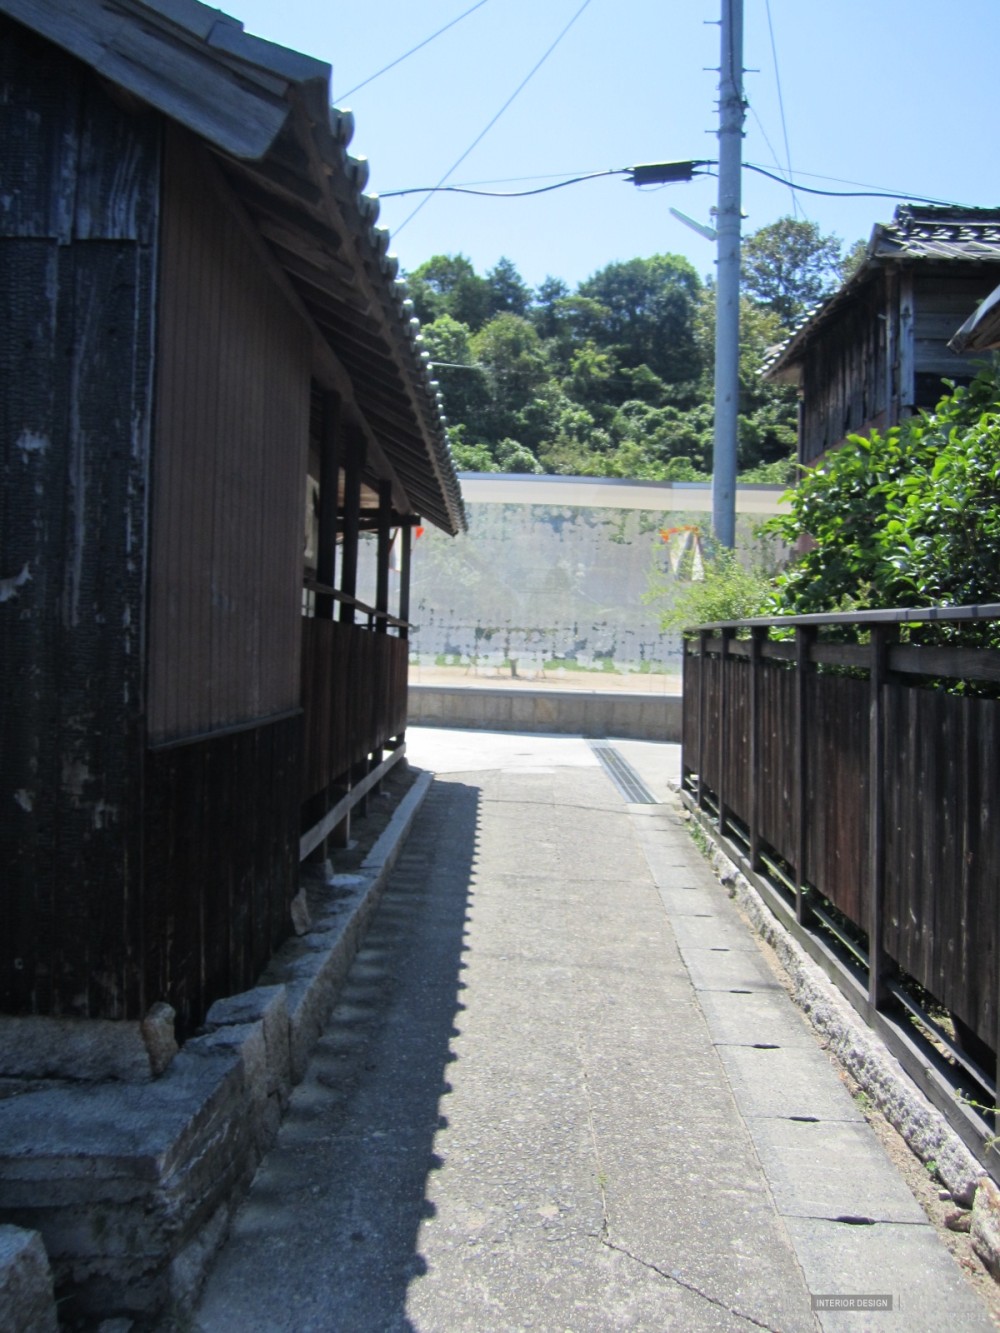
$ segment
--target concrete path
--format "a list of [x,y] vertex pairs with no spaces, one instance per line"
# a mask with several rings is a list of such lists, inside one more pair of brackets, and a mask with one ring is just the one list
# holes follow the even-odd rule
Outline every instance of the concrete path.
[[[205,1290],[195,1323],[205,1333],[337,1333],[661,1330],[989,1330],[989,1318],[878,1144],[671,807],[623,797],[585,740],[414,729],[407,734],[410,758],[438,775],[306,1078]],[[660,799],[677,758],[674,747],[620,741],[613,749]],[[816,1296],[891,1296],[892,1313],[844,1314],[813,1309]]]

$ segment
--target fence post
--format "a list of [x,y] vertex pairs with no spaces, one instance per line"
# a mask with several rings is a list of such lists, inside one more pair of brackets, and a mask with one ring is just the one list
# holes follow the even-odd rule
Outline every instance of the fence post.
[[761,727],[761,703],[760,699],[762,646],[768,632],[765,627],[755,627],[751,629],[750,652],[750,717],[749,770],[750,799],[749,818],[749,854],[751,870],[757,871],[761,868],[760,847],[760,812],[762,788],[762,775],[760,771],[762,758]]
[[816,631],[811,627],[797,626],[796,630],[795,749],[796,834],[795,871],[796,895],[796,917],[800,924],[807,924],[809,916],[805,870],[808,841],[808,747],[809,743],[808,716],[808,679],[811,668],[810,649]]
[[730,691],[729,670],[729,646],[735,630],[727,627],[722,629],[720,635],[719,667],[718,718],[719,741],[717,794],[718,806],[718,829],[720,836],[725,836],[727,822],[725,797],[727,793],[727,784],[726,757],[728,734],[727,704]]
[[885,724],[884,689],[886,678],[888,627],[877,624],[871,628],[870,649],[869,759],[869,853],[868,857],[869,911],[868,931],[869,945],[868,1003],[870,1016],[884,1006],[887,992],[886,981],[889,969],[883,946],[883,906],[885,879],[885,781],[884,742]]
[[698,748],[697,759],[698,765],[697,796],[697,807],[704,810],[705,800],[705,721],[706,668],[707,658],[706,652],[708,633],[705,629],[699,629],[699,685],[698,708]]

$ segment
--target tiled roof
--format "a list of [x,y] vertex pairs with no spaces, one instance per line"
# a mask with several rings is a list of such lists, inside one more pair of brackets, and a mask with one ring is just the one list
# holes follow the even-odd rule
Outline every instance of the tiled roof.
[[1000,209],[980,209],[972,210],[930,206],[904,205],[897,209],[892,222],[875,226],[869,246],[868,257],[880,259],[959,260],[964,261],[982,259],[993,262],[1000,260]]
[[874,272],[891,264],[916,263],[982,263],[1000,266],[1000,208],[966,209],[938,206],[904,205],[897,208],[891,222],[874,226],[862,265],[837,291],[802,316],[785,342],[775,348],[762,366],[761,373],[764,378],[780,378],[793,367],[805,345],[821,325],[853,297],[854,293],[870,280]]
[[451,533],[466,527],[461,491],[448,446],[439,387],[433,377],[395,256],[389,253],[389,231],[378,226],[379,201],[365,192],[368,163],[347,153],[354,127],[352,113],[330,108],[330,66],[244,32],[242,23],[195,0],[39,0],[0,0],[0,11],[48,39],[111,81],[201,137],[214,151],[227,176],[316,325],[343,375],[339,385],[364,419],[396,482],[418,513]]

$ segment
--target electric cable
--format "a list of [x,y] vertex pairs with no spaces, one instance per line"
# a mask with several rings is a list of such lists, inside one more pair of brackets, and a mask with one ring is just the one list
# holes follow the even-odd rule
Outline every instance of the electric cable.
[[919,195],[904,191],[879,190],[875,189],[859,191],[841,191],[827,190],[801,185],[755,164],[744,162],[744,167],[794,190],[827,197],[850,198],[893,198],[935,206],[973,210],[977,207]]
[[538,70],[560,43],[592,1],[585,0],[549,47],[498,111],[469,146],[449,169],[443,175],[433,190],[429,190],[420,202],[395,230],[394,234],[398,236],[401,231],[426,204],[433,193],[439,190],[458,167],[472,152],[509,107]]
[[417,187],[381,193],[379,197],[383,199],[419,193],[429,194],[450,192],[484,197],[517,198],[542,194],[584,181],[615,175],[626,175],[631,168],[598,171],[574,177],[545,186],[518,191],[492,191],[454,185],[430,187]]
[[399,64],[457,24],[476,10],[486,4],[488,0],[478,0],[475,4],[415,46],[361,82],[345,92],[336,94],[335,104],[339,104],[344,99],[350,96]]
[[[791,190],[832,198],[889,198],[975,212],[976,206],[919,195],[908,191],[884,189],[873,187],[853,191],[827,190],[801,184],[758,164],[742,162],[743,168],[763,176]],[[419,193],[428,196],[438,193],[456,193],[495,198],[517,198],[546,193],[588,180],[620,175],[630,176],[640,168],[609,169],[582,174],[544,186],[521,191],[495,191],[475,189],[469,186],[452,186],[414,187],[381,193],[380,198],[390,198]],[[716,160],[700,160],[686,164],[691,170],[691,178],[706,177],[717,178],[717,173],[709,168],[719,165]],[[676,181],[636,183],[645,193],[655,192]],[[821,179],[835,179],[800,171],[799,174]]]
[[[781,124],[785,149],[787,173],[790,181],[794,179],[791,163],[791,158],[787,127],[773,25],[770,0],[765,0],[766,13],[775,78]],[[797,197],[792,188],[793,213],[797,218],[799,207]]]

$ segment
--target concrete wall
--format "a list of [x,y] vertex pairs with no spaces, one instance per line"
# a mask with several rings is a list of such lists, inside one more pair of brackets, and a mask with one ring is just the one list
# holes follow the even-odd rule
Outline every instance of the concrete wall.
[[600,738],[608,737],[681,742],[681,696],[633,692],[602,693],[578,691],[533,690],[521,688],[411,685],[409,689],[409,724],[504,731],[574,734]]

